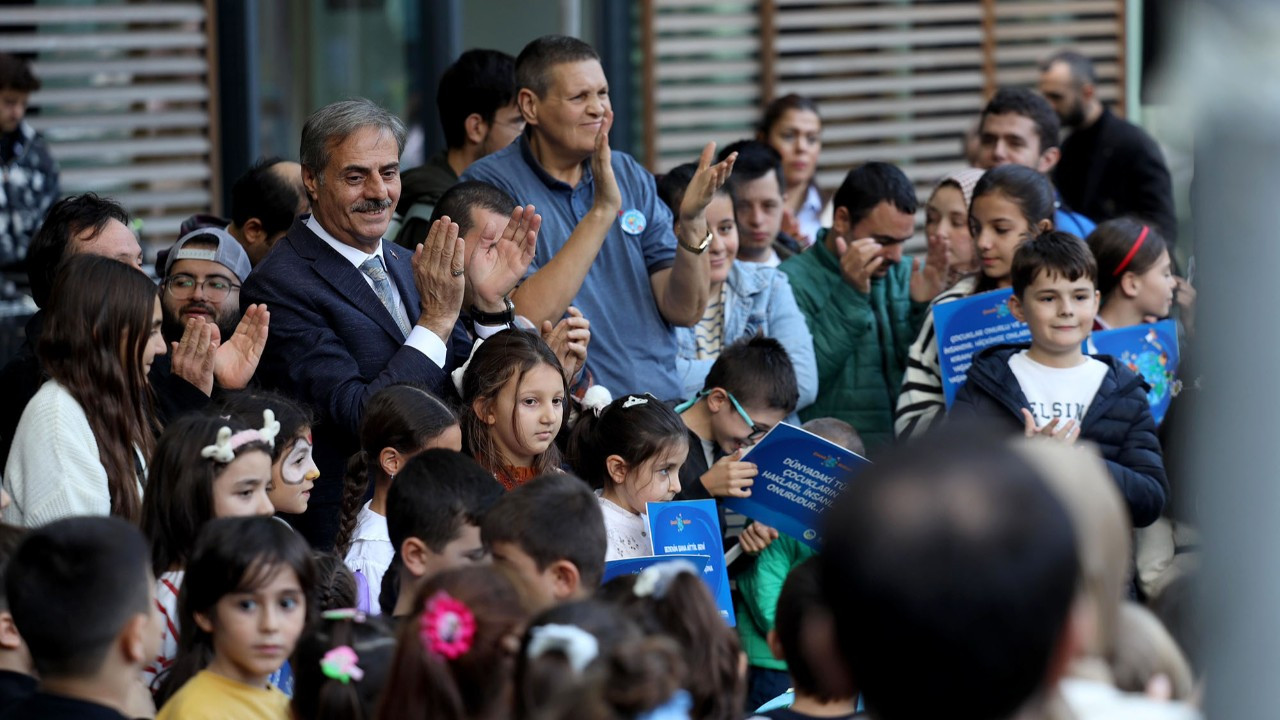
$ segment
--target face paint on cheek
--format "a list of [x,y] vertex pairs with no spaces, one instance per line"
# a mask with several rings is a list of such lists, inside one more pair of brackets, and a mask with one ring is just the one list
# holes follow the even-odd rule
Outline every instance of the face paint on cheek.
[[309,479],[314,479],[320,474],[311,461],[312,447],[308,440],[299,439],[291,450],[281,471],[281,480],[288,485],[299,485]]

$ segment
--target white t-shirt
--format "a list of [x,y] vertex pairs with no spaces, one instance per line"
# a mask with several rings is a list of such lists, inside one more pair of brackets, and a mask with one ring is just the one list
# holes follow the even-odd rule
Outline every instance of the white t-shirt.
[[607,541],[606,561],[638,557],[647,557],[652,555],[652,544],[648,534],[648,516],[643,513],[634,513],[604,498],[600,489],[595,492],[603,514]]
[[1073,419],[1078,424],[1082,422],[1109,368],[1105,363],[1087,356],[1084,362],[1072,368],[1055,368],[1043,365],[1029,358],[1025,350],[1011,356],[1008,362],[1028,402],[1038,428],[1058,417],[1060,423]]
[[363,506],[358,516],[349,551],[344,560],[348,568],[363,575],[368,583],[370,598],[369,614],[376,615],[381,613],[380,594],[383,578],[394,556],[394,547],[390,539],[386,517],[371,510],[371,501]]

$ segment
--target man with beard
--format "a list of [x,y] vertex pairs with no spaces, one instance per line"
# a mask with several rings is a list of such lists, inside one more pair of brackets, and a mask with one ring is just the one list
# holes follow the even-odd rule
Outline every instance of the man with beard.
[[[201,228],[184,235],[170,250],[165,259],[161,298],[164,336],[176,352],[156,359],[152,372],[167,373],[173,360],[172,372],[189,380],[209,397],[215,387],[231,390],[244,388],[252,377],[265,342],[269,316],[264,306],[250,306],[241,317],[238,291],[251,270],[249,257],[233,235],[219,228]],[[195,353],[177,353],[183,343],[196,346]]]
[[[980,116],[978,132],[979,145],[976,166],[985,170],[1007,164],[1023,165],[1052,178],[1052,172],[1061,159],[1059,119],[1048,101],[1031,89],[1020,87],[999,88],[985,106]],[[1056,211],[1054,217],[1055,229],[1073,234],[1083,239],[1096,228],[1096,223],[1062,201],[1061,193],[1055,193]]]
[[1039,88],[1071,134],[1061,144],[1061,159],[1054,170],[1053,178],[1066,204],[1099,222],[1121,216],[1136,216],[1156,226],[1167,239],[1173,239],[1177,230],[1170,175],[1160,149],[1153,139],[1139,127],[1115,115],[1103,105],[1097,94],[1095,69],[1089,59],[1077,52],[1063,51],[1052,55],[1041,67]]

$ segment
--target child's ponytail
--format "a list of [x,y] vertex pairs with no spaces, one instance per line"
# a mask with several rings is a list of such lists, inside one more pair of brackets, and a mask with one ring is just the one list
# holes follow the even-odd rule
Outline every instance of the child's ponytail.
[[554,606],[535,617],[526,630],[515,668],[515,716],[519,719],[535,717],[561,699],[577,697],[588,682],[592,669],[598,667],[619,645],[642,638],[641,629],[615,605],[595,600],[584,600]]
[[296,720],[373,720],[378,697],[387,680],[395,647],[394,634],[381,618],[368,616],[357,610],[344,609],[326,612],[319,626],[300,640],[294,658],[295,683],[291,709]]
[[517,633],[527,620],[522,597],[514,581],[496,567],[472,566],[447,571],[427,579],[414,598],[414,613],[400,624],[391,674],[382,696],[377,715],[378,720],[416,720],[425,717],[441,720],[458,720],[491,716],[508,701],[513,659],[508,643],[510,634]]
[[383,448],[390,447],[405,455],[420,451],[427,443],[458,423],[458,417],[449,406],[426,390],[413,384],[404,383],[389,386],[375,393],[368,401],[360,431],[361,450],[349,458],[344,479],[344,488],[338,532],[335,542],[335,551],[344,558],[350,546],[360,510],[370,493],[370,487],[387,478],[379,459]]
[[688,431],[678,415],[671,409],[650,394],[621,396],[597,413],[592,411],[584,412],[579,418],[568,441],[567,460],[574,471],[594,488],[604,488],[608,481],[607,457],[618,454],[630,467],[636,467],[674,442],[687,441]]
[[345,558],[349,550],[361,507],[368,492],[370,477],[369,453],[363,449],[349,457],[344,478],[342,501],[338,532],[335,538],[334,552],[341,558]]
[[[680,685],[689,672],[678,645],[669,638],[660,634],[628,640],[602,656],[590,673],[587,684],[578,692],[559,695],[549,707],[536,715],[544,720],[627,720],[648,715],[655,717],[702,717],[691,712],[689,695]],[[517,714],[517,720],[524,720],[531,716]]]
[[725,623],[708,588],[693,565],[686,562],[675,561],[651,566],[639,575],[621,576],[609,582],[601,591],[601,599],[615,602],[648,633],[666,635],[673,639],[682,650],[687,667],[697,669],[684,677],[684,687],[692,696],[693,707],[689,716],[714,720],[736,720],[742,717],[742,706],[745,690],[739,671],[740,648],[737,636]]

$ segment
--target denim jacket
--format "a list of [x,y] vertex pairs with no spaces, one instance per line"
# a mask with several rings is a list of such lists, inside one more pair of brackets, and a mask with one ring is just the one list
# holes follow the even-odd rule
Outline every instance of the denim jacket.
[[[798,410],[810,405],[817,396],[818,378],[811,333],[795,301],[787,276],[773,268],[734,260],[726,283],[723,346],[761,331],[767,336],[776,339],[786,349],[795,369],[799,391]],[[705,378],[714,361],[710,359],[696,360],[696,335],[693,327],[677,327],[676,332],[678,345],[677,370],[685,399],[692,397],[702,389]]]

